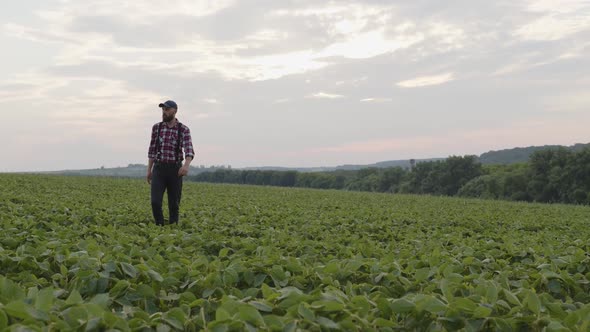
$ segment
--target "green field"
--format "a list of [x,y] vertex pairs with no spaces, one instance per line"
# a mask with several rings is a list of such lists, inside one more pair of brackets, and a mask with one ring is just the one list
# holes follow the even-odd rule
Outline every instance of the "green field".
[[407,331],[481,330],[518,331],[590,331],[590,207],[517,203],[465,199],[263,187],[185,183],[179,225],[160,228],[152,224],[148,184],[140,180],[22,175],[0,175],[0,329],[19,330],[123,330],[294,331],[298,330]]

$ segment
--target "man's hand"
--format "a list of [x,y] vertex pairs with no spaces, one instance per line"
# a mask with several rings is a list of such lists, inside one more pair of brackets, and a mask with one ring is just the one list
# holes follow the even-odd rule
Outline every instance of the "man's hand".
[[185,165],[180,168],[178,172],[178,176],[182,177],[187,175],[189,171],[189,169],[188,165]]
[[151,185],[152,176],[152,172],[153,171],[149,170],[148,169],[146,179],[149,185],[150,183]]

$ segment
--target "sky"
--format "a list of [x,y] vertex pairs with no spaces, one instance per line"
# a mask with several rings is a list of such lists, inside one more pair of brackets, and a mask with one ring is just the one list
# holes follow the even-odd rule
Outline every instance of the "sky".
[[177,118],[190,128],[196,155],[192,165],[230,165],[234,168],[260,166],[312,167],[475,154],[492,150],[535,145],[589,143],[590,135],[590,0],[416,0],[412,1],[358,0],[325,1],[227,0],[84,0],[5,1],[0,12],[0,41],[3,51],[0,60],[0,110],[4,121],[0,136],[2,151],[0,172],[78,169],[146,164],[151,127],[162,119],[158,103],[171,99],[179,103]]

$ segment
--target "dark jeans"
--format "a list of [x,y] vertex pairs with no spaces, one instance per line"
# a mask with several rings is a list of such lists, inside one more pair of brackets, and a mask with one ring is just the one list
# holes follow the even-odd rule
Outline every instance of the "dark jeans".
[[177,225],[179,218],[179,207],[181,198],[183,178],[177,175],[181,164],[164,164],[156,163],[153,168],[151,186],[151,200],[152,210],[156,225],[164,225],[164,218],[162,208],[163,197],[164,191],[167,191],[168,197],[168,203],[170,222],[171,224],[176,223]]

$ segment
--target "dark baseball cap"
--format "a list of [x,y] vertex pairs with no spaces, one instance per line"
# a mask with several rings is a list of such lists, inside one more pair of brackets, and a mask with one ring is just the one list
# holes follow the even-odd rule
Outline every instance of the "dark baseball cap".
[[171,108],[178,109],[177,103],[171,100],[168,100],[163,103],[161,103],[157,106],[161,108],[167,107],[165,108]]

